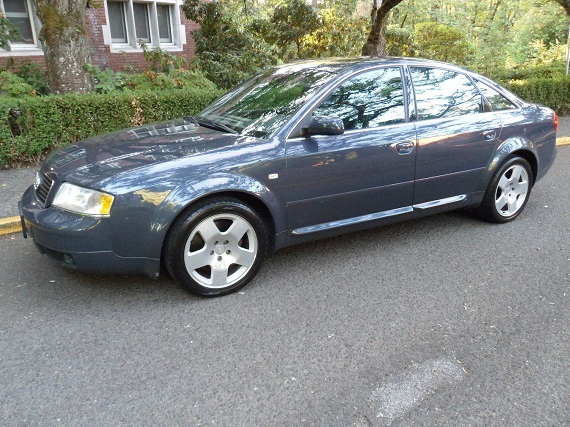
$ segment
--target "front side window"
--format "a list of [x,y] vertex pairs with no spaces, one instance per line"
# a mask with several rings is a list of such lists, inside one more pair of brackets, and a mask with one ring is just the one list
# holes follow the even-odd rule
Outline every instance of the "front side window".
[[174,35],[180,27],[179,18],[176,12],[179,0],[146,1],[128,0],[107,0],[108,23],[111,35],[111,43],[121,48],[125,47],[140,48],[141,43],[149,44],[156,47],[163,46],[173,46],[176,42]]
[[423,67],[411,67],[411,72],[417,106],[417,120],[423,120],[450,117],[482,112],[483,108],[481,95],[466,75],[452,71],[443,69]]
[[399,67],[379,69],[362,73],[350,78],[342,84],[314,110],[313,116],[329,116],[343,119],[345,130],[363,129],[405,122],[405,112],[402,79]]

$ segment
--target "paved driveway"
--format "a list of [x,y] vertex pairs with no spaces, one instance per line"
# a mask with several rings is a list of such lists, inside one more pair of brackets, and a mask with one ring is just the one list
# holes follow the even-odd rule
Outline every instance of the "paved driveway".
[[68,272],[41,258],[30,241],[17,236],[0,237],[0,426],[26,425],[105,426],[113,425],[328,426],[570,426],[570,191],[570,148],[562,147],[552,172],[535,187],[525,213],[513,223],[502,225],[485,224],[463,213],[446,214],[283,250],[271,256],[256,280],[242,292],[217,299],[199,299],[184,293],[168,278],[153,281],[144,277],[96,276]]

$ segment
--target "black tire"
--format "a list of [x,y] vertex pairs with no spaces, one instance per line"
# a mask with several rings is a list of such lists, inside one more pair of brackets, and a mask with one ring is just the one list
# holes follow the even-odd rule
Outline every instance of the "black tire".
[[203,296],[221,296],[238,290],[250,282],[260,269],[269,247],[269,235],[268,228],[262,218],[251,208],[237,199],[225,198],[223,199],[211,199],[200,203],[176,220],[167,236],[163,253],[163,262],[170,275],[185,288],[191,292]]
[[483,219],[490,222],[499,223],[505,223],[513,220],[518,217],[526,205],[530,196],[534,180],[532,169],[528,162],[524,158],[518,157],[510,157],[499,168],[493,176],[487,189],[481,205],[477,210],[478,215]]

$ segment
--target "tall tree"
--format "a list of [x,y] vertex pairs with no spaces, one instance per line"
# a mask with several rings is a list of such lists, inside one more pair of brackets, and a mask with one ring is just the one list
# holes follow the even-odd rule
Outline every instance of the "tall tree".
[[371,13],[371,28],[367,40],[362,49],[362,55],[375,57],[382,56],[386,56],[387,52],[386,47],[386,28],[391,10],[404,0],[373,0],[373,5]]
[[48,77],[51,89],[55,93],[77,92],[82,93],[92,89],[92,80],[90,75],[83,66],[91,62],[90,56],[86,22],[86,10],[89,0],[33,0],[37,15],[42,24],[42,29],[40,33],[40,38],[44,52]]

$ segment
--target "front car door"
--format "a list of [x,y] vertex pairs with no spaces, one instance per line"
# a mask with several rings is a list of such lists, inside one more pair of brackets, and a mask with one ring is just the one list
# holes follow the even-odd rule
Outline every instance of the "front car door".
[[414,124],[407,121],[407,103],[410,97],[406,93],[401,66],[391,66],[365,71],[349,77],[332,90],[312,112],[312,117],[322,116],[342,118],[345,130],[342,135],[305,137],[293,134],[287,141],[287,228],[293,234],[306,234],[394,215],[412,210],[416,134]]

